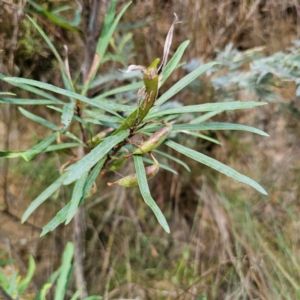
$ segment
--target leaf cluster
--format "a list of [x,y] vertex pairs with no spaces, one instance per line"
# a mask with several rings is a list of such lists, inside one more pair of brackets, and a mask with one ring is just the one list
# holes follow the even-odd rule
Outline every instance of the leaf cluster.
[[[41,153],[52,151],[66,151],[76,148],[84,149],[85,155],[81,157],[69,159],[62,169],[60,177],[55,181],[31,203],[23,216],[22,221],[25,222],[35,210],[63,185],[69,185],[74,183],[73,191],[71,199],[43,229],[41,236],[53,230],[62,223],[68,224],[75,214],[77,209],[89,195],[95,182],[101,171],[109,171],[115,160],[122,159],[132,146],[130,139],[138,134],[151,135],[162,120],[174,123],[171,137],[178,132],[197,135],[201,138],[206,137],[199,132],[211,130],[243,130],[267,136],[267,134],[255,128],[238,124],[220,123],[202,123],[215,115],[231,110],[247,109],[267,104],[263,102],[247,102],[233,101],[222,103],[211,103],[192,105],[173,106],[171,101],[173,97],[202,74],[215,67],[220,63],[214,62],[200,65],[181,79],[162,95],[157,92],[159,88],[179,65],[189,41],[183,42],[160,74],[157,73],[157,58],[146,70],[155,74],[155,87],[145,80],[127,84],[99,94],[93,97],[87,97],[87,92],[105,82],[115,80],[113,74],[102,78],[99,84],[99,77],[95,76],[106,59],[121,60],[113,56],[105,56],[109,44],[120,19],[130,3],[126,4],[116,15],[116,1],[111,1],[110,7],[105,17],[104,24],[98,43],[94,61],[88,79],[82,85],[77,85],[69,73],[69,69],[48,37],[34,19],[28,17],[32,23],[42,36],[52,51],[59,63],[64,88],[31,79],[8,77],[0,74],[0,79],[5,81],[18,88],[27,90],[40,97],[27,99],[0,97],[0,103],[4,104],[27,105],[46,105],[48,109],[57,111],[61,116],[61,124],[55,124],[19,106],[19,111],[27,118],[49,129],[53,133],[29,149],[18,151],[0,151],[0,157],[12,158],[21,157],[28,162]],[[206,165],[232,178],[249,185],[263,194],[267,193],[259,184],[222,163],[194,150],[177,143],[170,138],[163,143],[168,147],[196,161]],[[155,163],[142,155],[133,155],[133,159],[140,191],[146,204],[150,207],[159,222],[166,232],[170,232],[168,224],[163,214],[151,195],[145,171],[144,161]],[[146,85],[146,95],[142,104],[138,105],[120,100],[119,95],[134,91]],[[189,113],[204,113],[190,122],[180,124],[179,117]],[[158,152],[167,158],[177,162],[188,170],[188,166],[183,162],[171,156],[165,152]],[[160,166],[174,173],[170,166]],[[80,132],[72,130],[76,126],[82,130]],[[154,103],[150,105],[146,102],[151,98]],[[167,108],[165,104],[167,100],[170,104]],[[121,44],[126,45],[126,38]],[[130,157],[123,162],[130,162]]]

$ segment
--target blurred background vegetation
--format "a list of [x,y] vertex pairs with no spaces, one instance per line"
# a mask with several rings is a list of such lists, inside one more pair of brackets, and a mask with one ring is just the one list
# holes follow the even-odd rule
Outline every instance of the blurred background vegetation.
[[[180,142],[217,159],[256,180],[268,191],[268,197],[259,194],[250,188],[183,157],[179,157],[191,167],[191,174],[177,164],[172,165],[179,175],[162,170],[150,183],[153,196],[166,216],[171,227],[171,235],[166,234],[145,205],[137,189],[108,188],[105,183],[114,179],[108,174],[97,181],[97,192],[85,203],[84,234],[84,274],[89,294],[99,295],[108,299],[300,299],[300,247],[299,162],[300,87],[300,3],[293,0],[217,0],[133,1],[124,15],[111,42],[106,60],[95,80],[91,95],[117,87],[129,79],[118,73],[117,69],[132,64],[148,65],[155,57],[161,57],[166,34],[176,12],[183,23],[176,27],[171,52],[187,38],[191,41],[184,58],[187,64],[174,72],[163,87],[161,93],[198,65],[213,60],[220,61],[224,64],[195,81],[173,99],[186,104],[236,100],[268,101],[270,105],[246,111],[236,111],[212,117],[212,120],[246,124],[266,131],[271,136],[267,138],[244,132],[212,132],[209,137],[219,141],[221,145],[191,136],[179,136]],[[39,239],[41,229],[70,198],[68,189],[41,206],[24,225],[19,221],[28,204],[57,177],[58,170],[66,160],[63,155],[45,152],[28,164],[20,159],[0,160],[0,251],[1,275],[11,279],[17,270],[24,278],[28,271],[28,260],[31,254],[36,262],[35,274],[23,299],[30,299],[60,264],[62,253],[67,242],[72,240],[73,225],[63,226]],[[51,51],[25,15],[24,11],[34,17],[63,56],[68,55],[71,73],[81,77],[83,63],[91,59],[92,43],[85,34],[93,1],[18,1],[0,0],[0,73],[10,76],[19,76],[62,86],[56,60]],[[0,148],[14,150],[26,149],[44,136],[44,129],[21,115],[16,106],[0,105]],[[25,107],[56,124],[60,123],[60,115],[41,107]],[[99,31],[110,0],[98,1],[99,11],[96,22]],[[44,11],[54,11],[65,18],[64,26],[47,16]],[[66,298],[71,298],[77,286],[72,277]],[[0,91],[15,91],[12,87],[1,80]],[[119,96],[135,101],[135,92]],[[127,2],[118,0],[118,11]],[[54,289],[48,293],[48,299],[53,299]],[[29,97],[24,90],[23,98]],[[67,55],[64,45],[68,47]]]

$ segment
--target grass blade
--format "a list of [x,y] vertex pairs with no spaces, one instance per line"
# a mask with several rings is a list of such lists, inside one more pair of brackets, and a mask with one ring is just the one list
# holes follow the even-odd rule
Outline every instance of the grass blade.
[[128,137],[129,133],[128,131],[122,131],[117,134],[106,138],[96,147],[87,155],[81,159],[78,163],[72,165],[72,171],[68,178],[65,180],[64,184],[69,184],[76,180],[80,178],[84,172],[89,171],[90,167],[91,168],[111,150],[114,146],[122,141],[127,137]]
[[166,232],[170,234],[170,230],[166,220],[163,214],[158,206],[151,196],[146,175],[145,168],[144,166],[142,157],[137,155],[133,155],[134,161],[134,163],[138,180],[138,183],[140,191],[145,202],[151,209],[155,215],[158,221]]
[[28,287],[31,281],[34,274],[35,268],[35,262],[31,254],[29,257],[29,261],[28,270],[26,276],[18,285],[18,291],[19,295],[22,295]]
[[172,141],[168,140],[168,141],[164,143],[171,148],[195,160],[228,176],[246,184],[252,187],[261,193],[265,195],[267,195],[267,193],[258,183],[246,176],[239,173],[233,169],[218,161],[194,150],[188,148]]
[[74,251],[74,247],[73,243],[69,242],[68,242],[65,248],[62,258],[62,262],[60,275],[57,281],[54,300],[64,300],[67,287],[68,278],[71,267],[71,264],[73,256]]
[[34,199],[26,210],[22,217],[21,222],[24,223],[34,211],[52,195],[63,183],[63,182],[68,175],[68,173],[65,173],[62,175],[54,182],[41,193],[38,197]]

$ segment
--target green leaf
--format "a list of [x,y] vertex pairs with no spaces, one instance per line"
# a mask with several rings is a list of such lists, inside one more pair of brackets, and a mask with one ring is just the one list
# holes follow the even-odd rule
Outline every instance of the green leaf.
[[192,172],[191,171],[188,165],[181,160],[173,156],[159,150],[155,150],[152,152],[154,152],[166,157],[167,158],[174,161],[185,168],[188,172]]
[[82,146],[84,144],[78,143],[64,143],[62,144],[52,145],[46,148],[43,152],[48,152],[60,150],[71,148]]
[[[79,143],[66,143],[62,144],[52,145],[49,146],[41,152],[49,152],[61,150],[65,149],[72,148],[84,145],[85,144]],[[0,150],[0,157],[12,158],[21,157],[25,155],[28,150],[24,150],[22,151],[11,151],[1,152]]]
[[224,111],[211,111],[213,112],[209,112],[202,115],[194,119],[189,123],[192,124],[196,124],[201,123],[213,117],[214,116],[219,114],[223,112]]
[[34,274],[35,268],[35,262],[31,254],[29,257],[29,262],[27,274],[25,278],[19,283],[18,287],[18,291],[19,295],[22,295],[28,287],[31,281]]
[[71,202],[70,207],[68,212],[66,221],[65,223],[66,225],[71,221],[75,214],[80,203],[80,201],[82,197],[84,188],[88,174],[88,172],[85,172],[80,179],[78,179],[75,185],[73,190]]
[[69,300],[77,300],[78,299],[80,294],[80,290],[77,290],[73,295],[71,299]]
[[21,107],[18,107],[19,111],[26,117],[33,121],[38,123],[55,131],[59,130],[59,127],[56,125],[46,120],[45,119],[35,115],[29,112]]
[[102,109],[109,112],[122,118],[121,116],[114,111],[99,102],[93,100],[81,95],[74,92],[63,89],[50,84],[30,79],[21,78],[15,77],[7,77],[3,79],[3,80],[10,83],[21,83],[39,87],[39,88],[51,91],[68,97],[71,98],[77,99],[83,102]]
[[[101,99],[101,103],[113,110],[116,111],[125,112],[129,112],[129,113],[136,109],[136,106],[133,106],[121,104],[116,103],[114,100]],[[142,82],[140,82],[140,86],[142,87],[143,86]]]
[[25,151],[21,156],[27,161],[31,160],[33,158],[37,155],[44,151],[47,148],[55,141],[57,137],[57,133],[55,133],[53,134],[42,141],[30,149]]
[[187,40],[180,45],[172,57],[169,62],[165,67],[162,72],[163,75],[162,80],[162,85],[174,70],[177,66],[185,50],[191,41]]
[[163,214],[158,206],[151,196],[146,175],[145,168],[144,166],[142,157],[137,155],[133,155],[135,168],[138,180],[138,183],[140,191],[145,202],[151,209],[155,215],[158,221],[166,232],[170,234],[170,230],[166,220]]
[[16,96],[16,94],[9,92],[0,92],[0,96],[5,95]]
[[48,37],[42,29],[35,21],[34,19],[27,15],[27,17],[32,23],[39,32],[46,42],[51,50],[58,61],[61,69],[68,79],[69,83],[73,88],[74,91],[74,89],[73,84],[69,78],[68,78],[67,73],[68,73],[66,69],[65,65],[56,49]]
[[26,151],[27,150],[22,150],[24,151],[0,151],[0,157],[12,158],[21,157],[23,156]]
[[59,269],[52,273],[50,277],[48,278],[47,282],[43,285],[41,289],[34,299],[35,300],[46,300],[46,295],[47,291],[51,288],[53,284],[56,280],[60,274],[61,270],[61,266]]
[[49,223],[44,227],[43,228],[41,235],[40,233],[40,238],[49,232],[54,230],[54,229],[65,221],[67,217],[68,211],[70,207],[70,202],[65,206],[63,207]]
[[104,164],[105,160],[105,158],[104,158],[100,160],[90,173],[85,183],[84,189],[83,190],[83,194],[81,199],[81,203],[83,201],[90,191],[93,185],[101,170]]
[[[78,34],[79,32],[79,30],[71,24],[73,23],[69,21],[68,20],[61,17],[55,13],[54,14],[55,10],[51,11],[48,10],[43,8],[43,7],[34,2],[35,1],[28,0],[28,2],[38,11],[34,11],[32,12],[41,15],[42,15],[47,18],[48,18],[51,23],[59,26],[68,30],[77,32]],[[78,18],[77,14],[78,16],[77,9],[75,12],[75,17],[76,19]]]
[[99,56],[99,60],[96,65],[92,74],[86,83],[83,89],[81,94],[85,94],[88,89],[91,82],[94,78],[104,58],[104,55],[106,51],[113,33],[114,33],[120,19],[128,7],[131,3],[131,2],[125,5],[118,15],[115,17],[116,0],[112,0],[108,12],[105,16],[103,28],[100,36],[98,40],[96,51]]
[[253,127],[237,124],[230,123],[226,123],[212,122],[213,123],[195,124],[177,124],[173,125],[173,130],[171,131],[191,130],[201,130],[199,131],[208,130],[242,130],[254,133],[265,136],[269,136],[268,134],[263,131],[260,130]]
[[184,131],[179,131],[179,133],[183,133],[189,135],[195,136],[202,139],[209,141],[216,144],[221,145],[221,143],[216,139],[210,137],[206,135],[198,133],[192,131],[182,130]]
[[116,145],[122,141],[127,137],[128,137],[129,133],[128,131],[122,131],[117,134],[113,136],[110,136],[106,138],[96,147],[88,154],[84,157],[77,163],[73,165],[72,166],[72,171],[68,178],[64,181],[64,184],[69,184],[76,180],[80,178],[84,172],[88,171],[101,159]]
[[[95,111],[87,110],[85,110],[86,114],[90,116],[96,120],[96,121],[100,121],[116,123],[122,123],[123,119],[116,116],[110,116],[99,113]],[[87,118],[84,120],[87,121],[89,119]]]
[[159,116],[173,114],[179,114],[195,112],[219,111],[224,110],[233,110],[250,108],[258,106],[260,106],[268,104],[267,102],[257,102],[251,101],[247,102],[233,101],[235,102],[217,103],[208,103],[196,105],[191,105],[180,107],[162,110],[152,113],[149,114],[146,119],[150,119],[155,118]]
[[[168,171],[177,175],[179,174],[175,171],[175,170],[164,164],[159,163],[159,167],[160,169],[164,169]],[[143,157],[143,161],[153,165],[154,163],[154,161],[150,159]]]
[[65,127],[68,127],[70,124],[72,120],[74,115],[74,111],[75,103],[74,101],[71,102],[64,105],[62,114],[61,119],[61,123],[65,125]]
[[[83,124],[88,131],[90,135],[91,137],[92,135],[92,133],[87,123],[81,118],[76,115],[73,115],[73,118],[77,121]],[[61,113],[63,112],[63,110],[55,106],[49,105],[47,107],[53,110],[57,111]],[[68,131],[66,134],[65,132],[65,135],[70,134]]]
[[73,243],[69,242],[68,242],[65,248],[62,258],[61,272],[59,278],[58,278],[56,287],[54,300],[64,300],[67,287],[68,278],[70,269],[71,269],[71,264],[73,256],[74,251],[74,247]]
[[[55,97],[37,88],[23,84],[10,82],[11,85],[18,87],[22,89],[33,93],[37,95],[41,96],[50,100],[52,100],[58,104],[62,104],[65,103],[61,101]],[[3,80],[8,77],[0,73],[0,79]]]
[[195,151],[179,144],[169,140],[168,141],[164,143],[171,148],[195,160],[224,174],[248,185],[265,195],[267,195],[267,193],[258,183],[246,176],[239,173],[233,169],[220,162],[201,153]]
[[119,21],[126,10],[131,3],[131,2],[127,3],[122,9],[116,18],[115,15],[116,0],[111,0],[111,5],[108,12],[105,17],[104,22],[103,29],[100,36],[97,46],[97,52],[100,56],[101,59],[103,59],[111,38],[119,22]]
[[0,98],[0,103],[5,104],[25,105],[39,105],[58,104],[63,104],[63,102],[54,101],[54,100],[35,99],[23,99],[5,98]]
[[211,62],[206,64],[199,67],[187,75],[179,81],[174,85],[156,101],[156,106],[160,106],[161,105],[176,94],[194,80],[203,73],[209,69],[214,65],[219,63],[217,62]]
[[110,90],[93,98],[93,100],[100,100],[105,98],[108,96],[114,95],[117,94],[134,90],[138,90],[140,88],[144,85],[142,81],[140,82],[138,82],[123,86]]
[[64,180],[66,179],[69,174],[67,173],[65,173],[62,175],[54,182],[41,193],[38,197],[34,199],[26,210],[21,220],[22,223],[24,223],[33,212],[44,202],[62,185]]

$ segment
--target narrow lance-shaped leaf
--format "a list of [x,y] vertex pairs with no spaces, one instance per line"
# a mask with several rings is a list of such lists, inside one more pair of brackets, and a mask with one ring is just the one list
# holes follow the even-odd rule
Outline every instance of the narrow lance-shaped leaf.
[[93,100],[101,100],[109,96],[126,92],[131,91],[137,90],[143,86],[143,82],[137,82],[127,85],[123,86],[113,89],[112,89],[93,98]]
[[[49,146],[41,152],[49,152],[61,150],[65,149],[72,148],[84,145],[85,144],[79,143],[66,143],[62,144],[52,145]],[[19,157],[23,157],[23,155],[29,150],[25,150],[21,151],[0,151],[0,157],[13,158]]]
[[95,55],[91,70],[86,83],[81,93],[83,95],[85,95],[88,89],[91,82],[94,78],[100,66],[107,48],[110,40],[122,16],[128,7],[132,2],[127,3],[122,9],[119,14],[115,17],[116,0],[112,0],[110,4],[109,10],[105,17],[102,31],[100,37],[98,41],[96,50],[97,54]]
[[158,221],[166,232],[170,234],[170,230],[166,220],[163,214],[151,196],[147,180],[144,166],[142,157],[134,154],[133,159],[134,157],[134,162],[136,173],[137,175],[139,188],[143,198],[145,202],[151,209],[155,215]]
[[75,185],[73,190],[71,202],[70,207],[68,212],[66,221],[65,223],[66,225],[71,221],[75,214],[80,203],[80,201],[82,197],[84,188],[88,174],[88,172],[85,172],[80,179],[78,179]]
[[57,133],[55,133],[53,134],[42,141],[30,149],[24,152],[21,156],[27,161],[31,160],[32,159],[37,155],[41,153],[55,141],[57,137]]
[[59,104],[63,104],[63,102],[59,102],[51,100],[39,99],[25,99],[7,98],[0,98],[0,103],[2,104],[6,104],[25,105],[40,105]]
[[216,115],[223,113],[223,111],[211,111],[213,112],[208,112],[194,119],[189,123],[192,124],[196,124],[201,123],[215,116]]
[[189,172],[191,172],[191,171],[188,165],[181,160],[177,158],[172,155],[170,155],[167,153],[156,149],[155,151],[154,149],[154,152],[166,157],[167,158],[171,160],[172,160],[178,164],[182,166]]
[[0,92],[0,96],[5,95],[16,96],[16,94],[9,92]]
[[250,132],[265,136],[269,136],[268,134],[263,131],[260,130],[253,127],[238,124],[228,123],[210,122],[212,123],[196,124],[177,124],[173,125],[173,131],[190,130],[201,130],[199,131],[208,130],[241,130]]
[[206,64],[199,67],[189,74],[183,78],[174,85],[155,102],[157,106],[161,105],[169,99],[176,94],[194,80],[203,73],[209,69],[214,65],[219,63],[217,62],[211,62]]
[[84,144],[80,143],[62,143],[64,144],[60,144],[52,145],[46,148],[43,152],[49,152],[61,150],[71,148],[82,146],[84,146]]
[[235,102],[217,103],[208,103],[196,105],[190,105],[181,107],[162,110],[152,113],[149,114],[146,119],[150,119],[165,115],[174,114],[179,114],[195,112],[219,111],[224,110],[233,110],[250,108],[258,106],[260,106],[268,104],[267,102],[257,102],[251,101],[247,102],[233,101]]
[[52,123],[41,117],[34,115],[36,114],[31,113],[24,109],[20,107],[19,106],[19,111],[26,117],[33,121],[38,123],[55,131],[59,130],[59,127],[56,125]]
[[9,83],[21,83],[38,87],[47,90],[66,96],[72,98],[77,99],[83,102],[91,105],[97,107],[101,108],[106,111],[118,116],[122,117],[114,111],[104,105],[99,101],[95,101],[84,96],[71,91],[66,90],[47,83],[42,82],[30,79],[21,78],[15,77],[7,77],[3,79],[3,80]]
[[62,185],[64,180],[66,179],[69,174],[67,173],[65,173],[62,175],[54,182],[41,193],[38,197],[34,199],[26,210],[23,216],[22,217],[21,222],[24,223],[35,210],[44,202]]
[[41,237],[48,233],[48,232],[52,231],[66,220],[67,216],[71,204],[70,202],[60,210],[56,215],[47,225],[43,227],[42,233],[40,235]]
[[233,169],[218,161],[205,155],[194,150],[188,148],[172,141],[168,140],[168,141],[164,143],[171,148],[195,160],[224,174],[248,185],[265,195],[267,195],[267,193],[258,183],[246,176],[239,173]]
[[31,254],[29,257],[29,259],[28,270],[25,278],[19,283],[18,287],[18,291],[19,295],[22,295],[28,287],[31,281],[34,274],[35,268],[35,262]]
[[72,166],[72,171],[68,178],[65,180],[64,184],[69,184],[76,180],[80,178],[84,172],[88,171],[101,159],[116,145],[125,139],[129,134],[130,133],[126,131],[122,131],[117,134],[106,138],[96,147],[88,154],[79,161],[79,162]]
[[74,115],[74,111],[75,103],[74,101],[71,102],[64,105],[62,114],[61,119],[61,123],[68,127],[72,120]]
[[[160,169],[164,169],[177,175],[179,174],[173,169],[166,165],[159,163],[159,167]],[[145,157],[143,157],[143,161],[150,164],[154,164],[153,160],[149,159]]]
[[[60,56],[52,43],[48,37],[42,29],[35,21],[34,19],[27,15],[28,18],[39,32],[46,42],[51,50],[58,61],[60,66],[60,68],[63,72],[63,73],[67,75],[68,71],[67,71],[65,66]],[[67,77],[69,81],[69,85],[72,86],[73,91],[74,89],[73,84],[71,80],[66,76]]]
[[83,201],[90,191],[94,183],[102,168],[104,164],[105,160],[105,158],[104,158],[99,161],[90,173],[85,183],[81,200],[81,202]]
[[71,266],[74,250],[74,245],[70,242],[68,242],[64,251],[62,258],[61,272],[59,277],[57,281],[57,284],[55,292],[55,300],[64,300],[67,286],[68,277]]
[[162,72],[163,75],[162,80],[162,84],[163,84],[173,71],[174,71],[178,64],[185,50],[191,41],[187,40],[180,45],[172,57],[169,62],[165,67]]
[[[22,89],[30,92],[45,98],[51,100],[52,100],[58,104],[64,104],[64,102],[58,99],[52,95],[32,86],[24,84],[12,82],[9,83],[12,85],[18,87]],[[0,73],[0,79],[3,80],[8,77]]]

